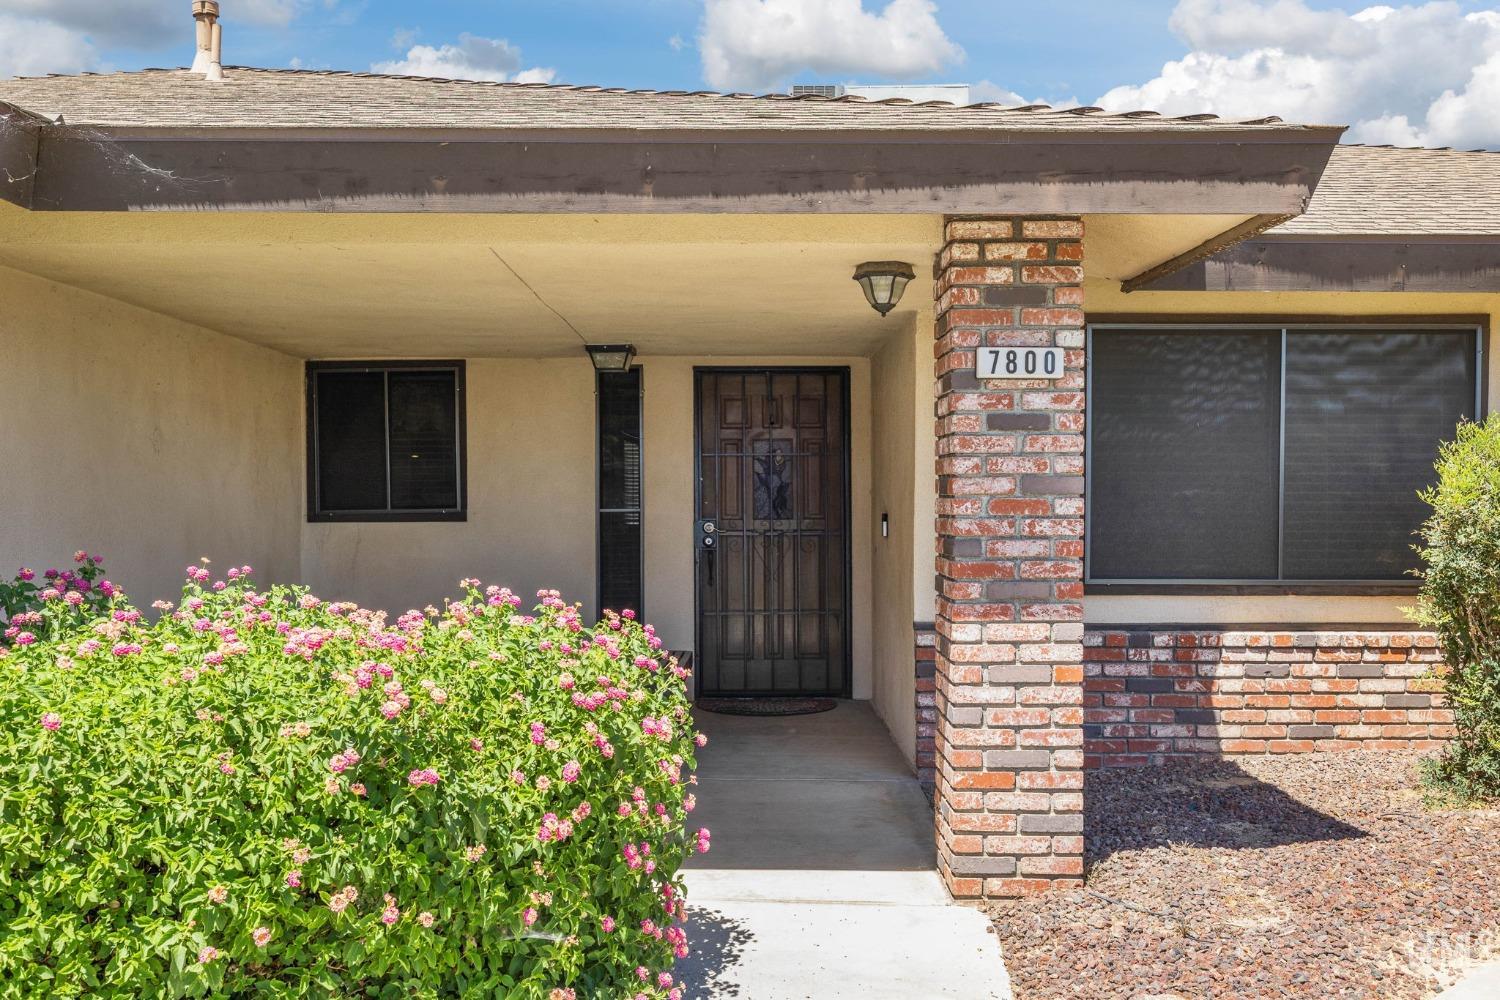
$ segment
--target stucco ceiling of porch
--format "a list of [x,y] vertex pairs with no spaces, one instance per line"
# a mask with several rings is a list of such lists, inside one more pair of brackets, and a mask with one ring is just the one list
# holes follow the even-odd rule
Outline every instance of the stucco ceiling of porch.
[[[31,214],[0,204],[0,264],[143,307],[300,357],[553,357],[576,353],[582,343],[633,342],[643,354],[748,355],[868,354],[877,348],[895,323],[869,309],[851,278],[854,265],[867,260],[905,260],[919,273],[897,313],[921,321],[932,313],[931,260],[942,239],[939,216],[595,216],[583,215],[323,216],[260,214]],[[1091,279],[1118,280],[1186,250],[1240,221],[1240,217],[1090,217],[1086,258]]]

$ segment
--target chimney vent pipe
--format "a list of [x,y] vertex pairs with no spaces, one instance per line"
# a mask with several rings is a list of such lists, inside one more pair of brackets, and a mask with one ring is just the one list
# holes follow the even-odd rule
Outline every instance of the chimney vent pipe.
[[192,11],[196,24],[196,50],[191,72],[204,74],[207,79],[223,79],[220,67],[221,39],[221,27],[218,22],[220,11],[218,0],[192,0]]

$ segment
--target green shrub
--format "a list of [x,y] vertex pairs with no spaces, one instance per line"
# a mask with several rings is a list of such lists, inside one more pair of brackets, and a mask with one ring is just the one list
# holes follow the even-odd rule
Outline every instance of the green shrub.
[[1422,495],[1434,511],[1421,530],[1422,586],[1416,620],[1437,631],[1446,656],[1445,688],[1455,716],[1456,734],[1441,756],[1431,763],[1427,777],[1437,786],[1466,800],[1500,795],[1500,416],[1493,416],[1483,424],[1461,425],[1456,440],[1443,446],[1436,466],[1439,482]]
[[695,744],[681,670],[649,628],[613,612],[592,629],[554,592],[544,592],[535,615],[521,615],[510,592],[464,580],[464,598],[386,623],[386,616],[283,587],[255,590],[245,567],[213,583],[206,568],[192,566],[182,600],[153,623],[113,594],[99,616],[61,592],[12,617],[0,655],[0,995],[7,997],[678,997],[667,972],[685,946],[680,865],[688,851],[708,849],[707,831],[685,834]]

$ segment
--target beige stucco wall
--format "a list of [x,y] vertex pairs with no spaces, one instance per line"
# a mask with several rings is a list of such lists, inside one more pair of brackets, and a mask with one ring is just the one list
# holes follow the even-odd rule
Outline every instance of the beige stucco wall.
[[[349,599],[394,611],[433,602],[456,590],[456,580],[467,575],[511,588],[529,599],[539,587],[557,588],[595,614],[595,376],[585,357],[550,360],[468,360],[468,520],[462,523],[302,524],[304,579],[323,597]],[[868,699],[871,690],[870,481],[869,360],[856,357],[773,358],[679,357],[638,358],[643,370],[643,433],[645,565],[644,612],[671,648],[691,648],[694,635],[694,513],[693,368],[698,365],[840,365],[851,369],[851,444],[853,452],[853,647],[855,696]]]
[[[1486,349],[1489,383],[1487,396],[1493,409],[1500,383],[1500,371],[1492,360],[1496,343],[1496,320],[1500,318],[1500,295],[1408,293],[1265,293],[1141,292],[1125,295],[1114,282],[1092,281],[1087,284],[1085,306],[1090,317],[1121,314],[1156,316],[1209,314],[1229,318],[1252,316],[1346,319],[1352,316],[1489,317],[1491,334]],[[1335,597],[1289,596],[1215,597],[1091,595],[1085,598],[1085,615],[1089,624],[1256,623],[1398,623],[1405,620],[1401,608],[1412,603],[1411,597]]]
[[351,600],[395,612],[440,602],[443,596],[457,594],[457,580],[469,576],[513,589],[530,605],[538,588],[559,589],[568,600],[583,601],[592,614],[595,597],[595,398],[593,370],[583,356],[553,360],[471,360],[466,364],[468,519],[463,522],[301,524],[303,578],[321,597]]
[[[915,416],[920,409],[913,373],[917,363],[917,338],[912,324],[905,324],[891,334],[871,362],[872,444],[871,458],[873,545],[873,703],[897,745],[912,762],[915,758],[914,622],[918,577],[914,571],[915,538],[932,536],[932,521],[919,522],[916,515],[918,434]],[[930,462],[926,468],[921,494],[933,494]],[[932,590],[932,561],[929,551],[925,576],[926,590]],[[889,537],[882,537],[879,526],[882,514],[889,516]]]
[[262,580],[295,579],[299,562],[297,524],[301,479],[300,362],[276,352],[85,291],[0,267],[0,397],[6,409],[0,424],[0,575],[24,564],[37,569],[67,563],[77,548],[104,553],[109,574],[142,606],[180,594],[183,566],[209,555],[220,567],[250,563]]
[[852,595],[852,686],[854,698],[869,699],[872,692],[871,574],[870,397],[870,361],[862,357],[706,357],[650,356],[640,359],[643,373],[646,614],[672,647],[691,648],[694,632],[694,562],[696,549],[694,499],[693,370],[695,366],[776,365],[843,366],[850,368],[851,419]]

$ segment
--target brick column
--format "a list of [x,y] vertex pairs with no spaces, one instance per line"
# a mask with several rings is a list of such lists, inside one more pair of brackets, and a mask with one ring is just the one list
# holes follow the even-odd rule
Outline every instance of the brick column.
[[[1085,379],[1082,295],[1082,221],[1075,217],[949,218],[938,266],[936,322],[937,516],[936,714],[937,836],[939,867],[955,898],[966,899],[1010,897],[1081,882],[1083,871],[1082,591]],[[975,377],[975,348],[981,345],[1066,347],[1065,377],[1057,380],[982,380]]]

